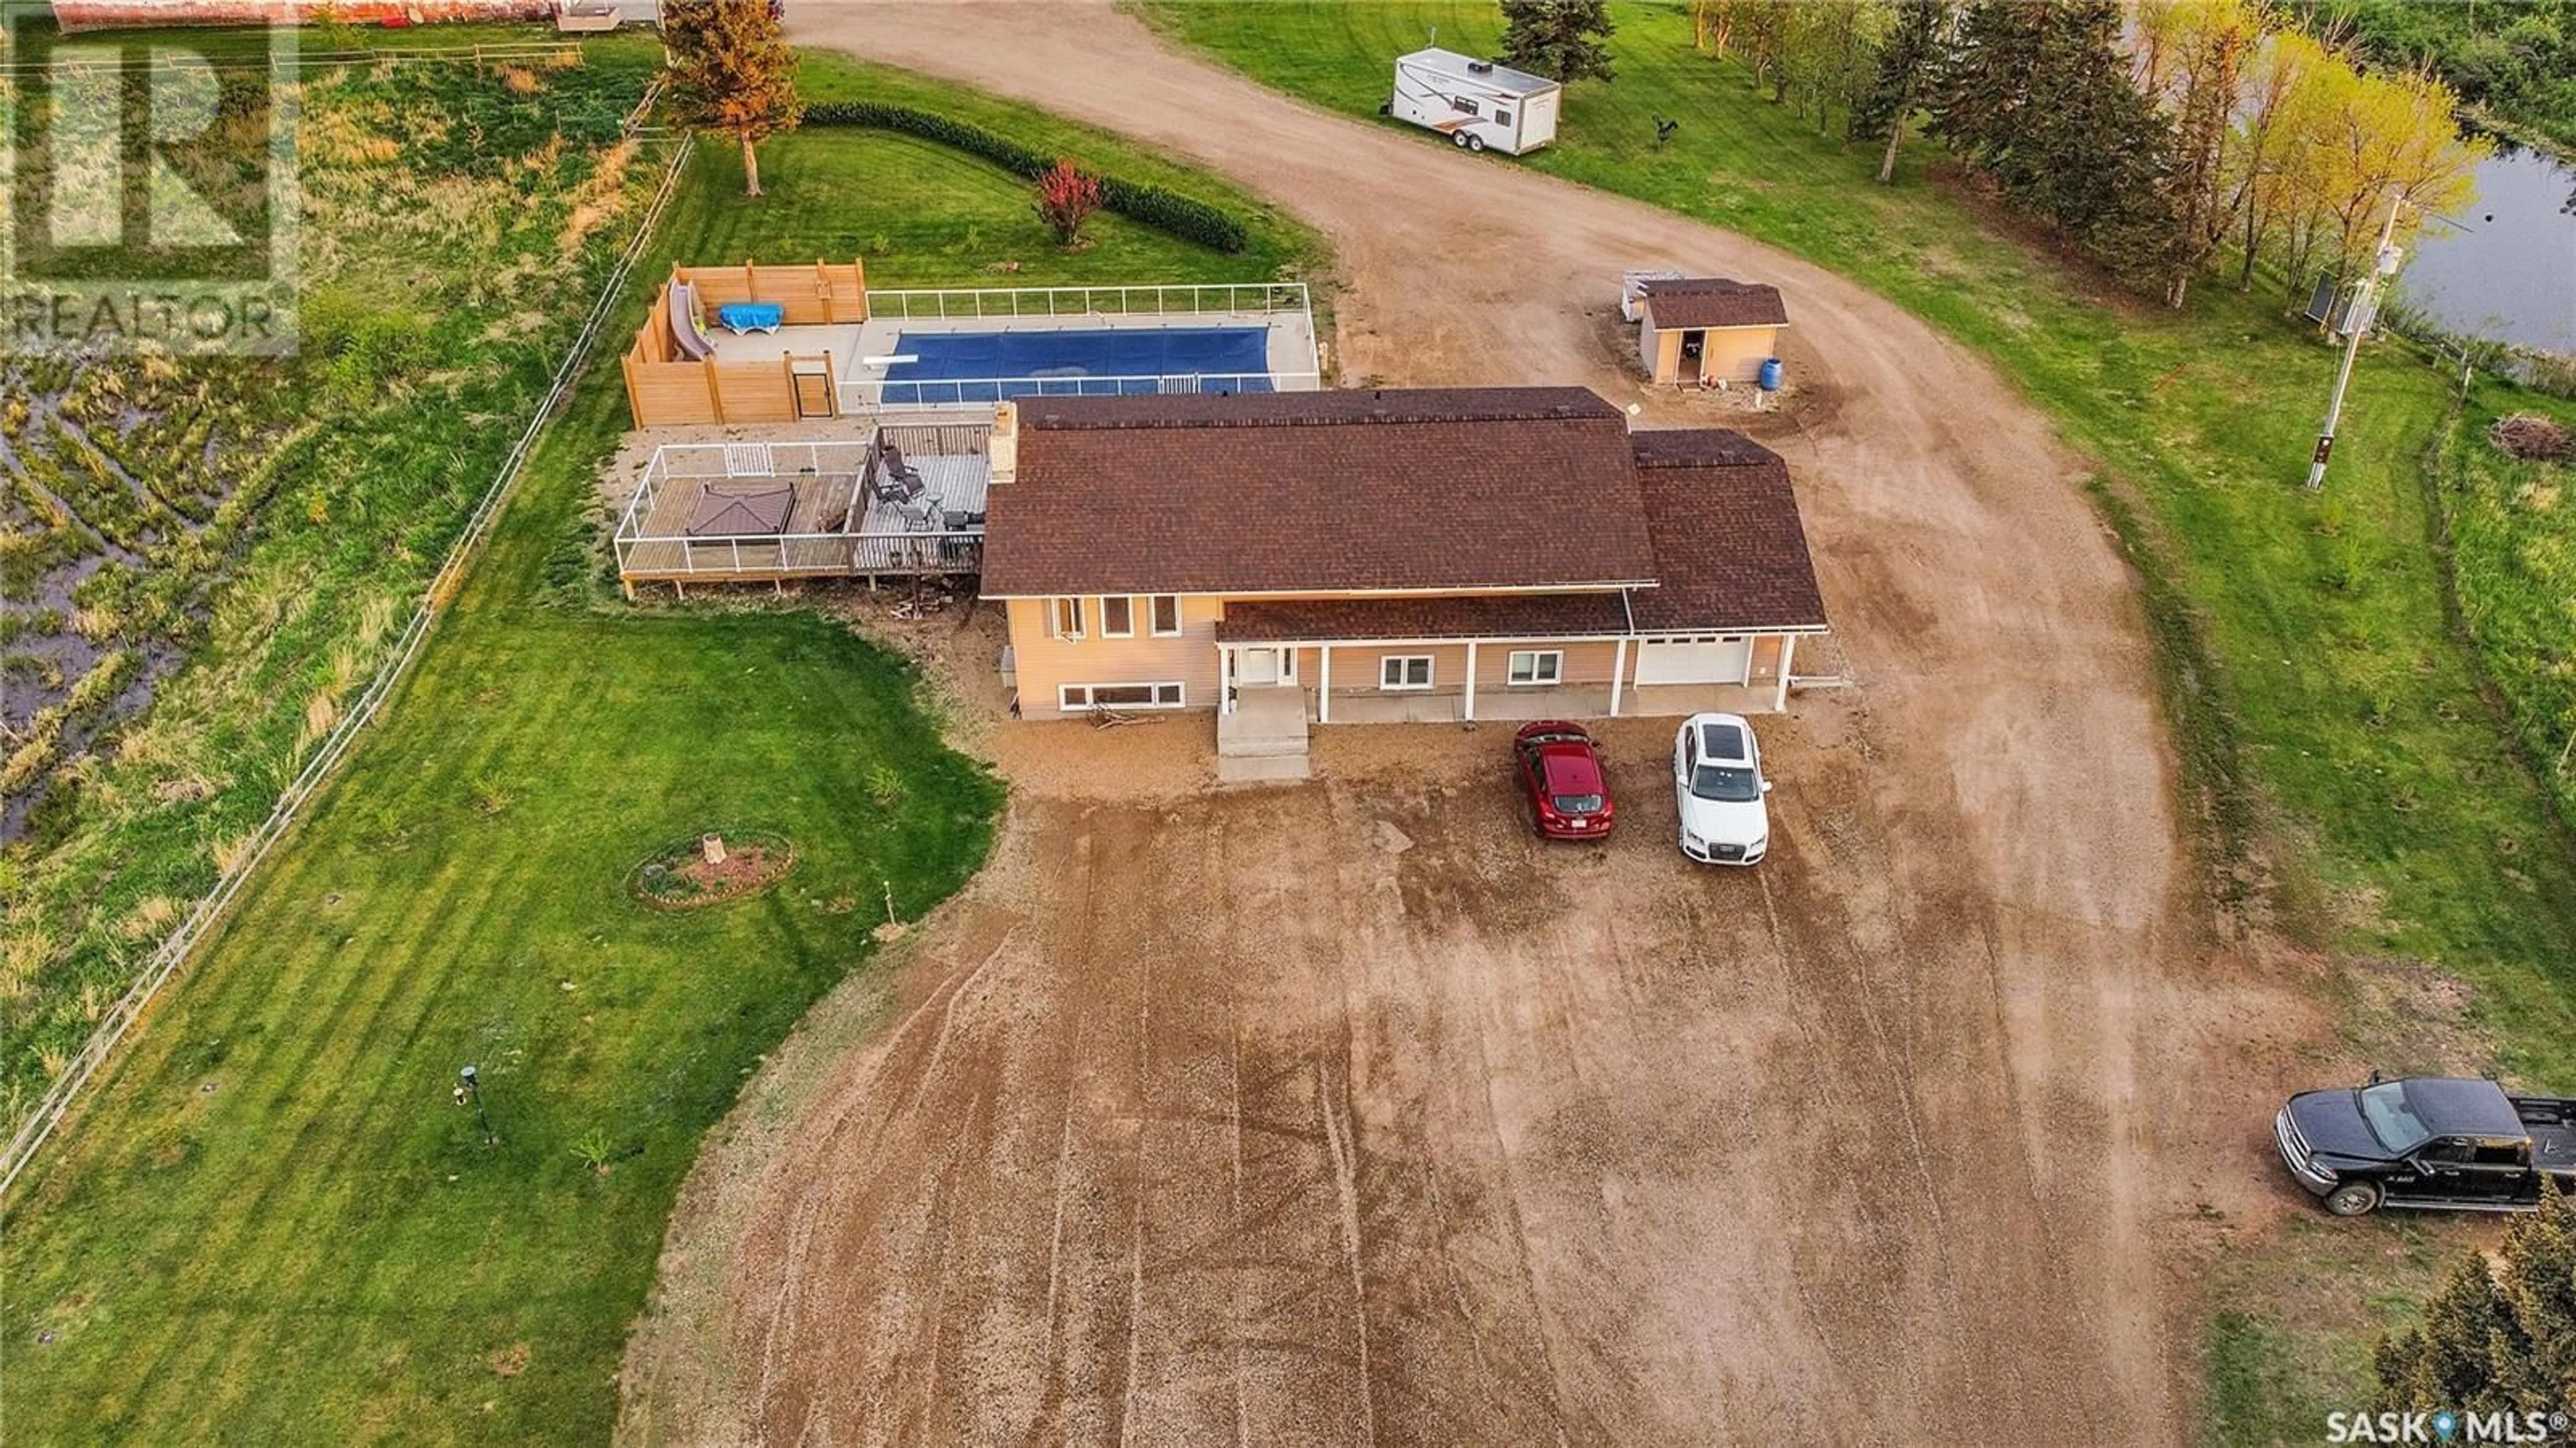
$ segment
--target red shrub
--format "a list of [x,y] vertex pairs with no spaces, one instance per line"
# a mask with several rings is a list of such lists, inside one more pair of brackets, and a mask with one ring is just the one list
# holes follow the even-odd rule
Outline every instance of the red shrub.
[[1069,246],[1078,240],[1084,221],[1103,204],[1099,179],[1079,170],[1069,158],[1059,158],[1053,167],[1036,178],[1036,210],[1062,244]]

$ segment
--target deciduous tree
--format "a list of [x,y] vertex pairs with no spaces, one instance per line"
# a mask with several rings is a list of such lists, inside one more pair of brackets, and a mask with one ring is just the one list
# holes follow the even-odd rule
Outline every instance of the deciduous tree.
[[1782,63],[1795,10],[1795,0],[1731,0],[1730,33],[1757,89],[1769,86],[1774,103],[1783,99],[1785,82],[1782,77]]
[[2239,103],[2240,113],[2229,158],[2230,214],[2240,226],[2241,264],[2238,289],[2249,291],[2271,224],[2285,207],[2297,169],[2295,151],[2307,141],[2294,113],[2304,93],[2313,88],[2309,78],[2332,61],[2321,45],[2302,32],[2284,31],[2259,44],[2250,60]]
[[1501,0],[1506,24],[1502,42],[1504,59],[1514,67],[1566,83],[1586,77],[1611,80],[1614,68],[1606,43],[1615,29],[1606,0]]
[[2173,160],[2166,184],[2177,232],[2172,249],[2173,269],[2165,296],[2169,306],[2182,306],[2189,281],[2214,254],[2233,228],[2237,196],[2231,184],[2231,162],[2240,134],[2235,121],[2243,105],[2245,71],[2268,30],[2263,12],[2250,0],[2152,0],[2139,11],[2142,85],[2172,118]]
[[1035,178],[1036,210],[1063,246],[1071,246],[1079,239],[1084,222],[1103,204],[1100,181],[1078,169],[1070,158],[1059,158],[1052,167]]
[[784,42],[779,18],[767,0],[664,0],[660,11],[662,31],[669,57],[668,94],[681,123],[699,132],[731,134],[740,144],[748,195],[761,196],[756,145],[767,136],[795,128],[805,109],[795,87],[793,50]]
[[1883,0],[1805,0],[1791,9],[1782,57],[1783,90],[1794,99],[1798,113],[1814,117],[1819,135],[1829,135],[1837,115],[1847,119],[1868,89],[1875,69],[1877,49],[1891,19]]
[[1726,57],[1731,36],[1736,0],[1691,0],[1690,10],[1693,26],[1694,49],[1707,52],[1721,60]]

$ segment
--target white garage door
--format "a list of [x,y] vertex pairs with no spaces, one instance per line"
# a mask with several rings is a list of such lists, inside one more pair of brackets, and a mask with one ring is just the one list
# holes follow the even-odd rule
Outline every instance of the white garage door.
[[1644,640],[1639,644],[1635,682],[1640,685],[1675,684],[1742,683],[1747,679],[1751,655],[1751,637],[1706,635]]

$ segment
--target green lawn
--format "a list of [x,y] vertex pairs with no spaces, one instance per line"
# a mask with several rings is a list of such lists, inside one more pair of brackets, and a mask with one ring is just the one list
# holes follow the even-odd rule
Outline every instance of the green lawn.
[[[2364,973],[2391,959],[2430,959],[2473,986],[2469,1053],[2356,1010],[2353,1038],[2388,1069],[2491,1067],[2532,1088],[2576,1091],[2576,869],[2564,820],[2576,817],[2576,786],[2556,775],[2564,817],[2537,779],[2576,729],[2576,506],[2533,470],[2504,468],[2477,438],[2507,392],[2482,381],[2454,429],[2451,382],[2398,343],[2374,347],[2357,374],[2328,489],[2314,496],[2298,488],[2336,358],[2304,329],[2285,322],[2275,279],[2249,298],[2205,280],[2181,314],[2137,304],[2060,261],[1927,172],[1931,147],[1912,142],[1894,187],[1873,185],[1874,148],[1844,149],[1754,93],[1744,70],[1693,52],[1684,6],[1617,4],[1616,81],[1571,87],[1556,146],[1514,162],[1654,203],[1763,239],[1837,269],[1930,320],[1988,357],[2107,467],[2095,491],[2136,559],[2216,889]],[[2293,1302],[2296,1263],[2259,1254],[2218,1274],[2210,1424],[2216,1441],[2312,1440],[2311,1402],[2349,1399],[2371,1335],[2427,1278],[2409,1267],[2354,1268],[2369,1290]],[[1477,54],[1497,48],[1499,15],[1491,4],[1404,0],[1378,5],[1140,0],[1148,20],[1269,84],[1357,116],[1375,117],[1393,57],[1426,41]],[[2300,1397],[2270,1392],[2258,1368],[2281,1352],[2314,1370]],[[2448,521],[2465,630],[2451,622],[2443,523]],[[1657,116],[1682,122],[1669,148],[1654,147]]]
[[[812,999],[869,958],[887,887],[908,917],[958,888],[986,851],[1000,785],[939,743],[902,662],[813,614],[761,606],[626,610],[597,584],[593,479],[624,424],[612,337],[548,439],[420,668],[310,819],[263,873],[227,930],[164,1000],[81,1115],[20,1186],[0,1251],[4,1416],[13,1443],[596,1442],[609,1435],[625,1331],[642,1309],[669,1207],[703,1132]],[[1026,284],[1109,276],[1251,280],[1308,251],[1299,235],[1263,220],[1247,256],[1195,254],[1114,223],[1070,257],[1039,240],[998,171],[897,139],[844,132],[777,143],[762,202],[743,203],[730,149],[705,146],[623,313],[629,329],[670,261],[847,252],[849,238],[889,238],[868,256],[874,281],[919,284],[975,278],[990,261],[1019,259]],[[765,896],[702,912],[661,914],[628,899],[627,871],[664,841],[713,825],[782,830],[801,851],[797,872]],[[481,1068],[499,1146],[447,1094],[465,1062]],[[905,90],[1003,129],[1020,113],[946,90]],[[1120,146],[1055,129],[1105,167],[1143,162]],[[1173,176],[1207,200],[1237,202],[1225,187]],[[833,66],[817,86],[858,84],[859,71]],[[878,798],[880,765],[901,781],[900,799]]]
[[[628,235],[645,178],[618,143],[621,120],[643,93],[658,52],[624,38],[576,52],[582,63],[500,74],[457,62],[309,71],[301,91],[303,357],[293,360],[0,357],[0,597],[9,625],[0,653],[14,735],[0,744],[0,795],[40,797],[23,834],[0,853],[0,1118],[13,1127],[170,928],[215,879],[220,855],[256,828],[313,743],[371,674],[508,448]],[[229,153],[193,157],[202,179],[224,173]]]
[[2483,388],[2442,449],[2441,496],[2455,551],[2457,585],[2462,613],[2542,775],[2569,820],[2576,820],[2576,467],[2513,461],[2487,441],[2487,431],[2499,415],[2529,411],[2550,415],[2576,433],[2576,405],[2500,387]]

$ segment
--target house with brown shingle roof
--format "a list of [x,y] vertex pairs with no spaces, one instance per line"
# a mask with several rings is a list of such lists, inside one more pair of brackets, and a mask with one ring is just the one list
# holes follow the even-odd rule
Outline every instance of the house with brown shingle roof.
[[1639,302],[1639,353],[1652,382],[1688,386],[1757,381],[1762,361],[1778,355],[1778,333],[1789,321],[1777,286],[1718,278],[1664,278],[1643,281]]
[[1730,430],[1630,432],[1621,410],[1584,388],[1479,388],[1020,399],[999,408],[991,446],[981,593],[1008,609],[1011,669],[1022,716],[1043,719],[1094,710],[1215,709],[1223,744],[1256,735],[1248,713],[1303,752],[1307,722],[1507,719],[1784,708],[1797,639],[1825,631],[1826,617],[1787,468],[1777,454]]

